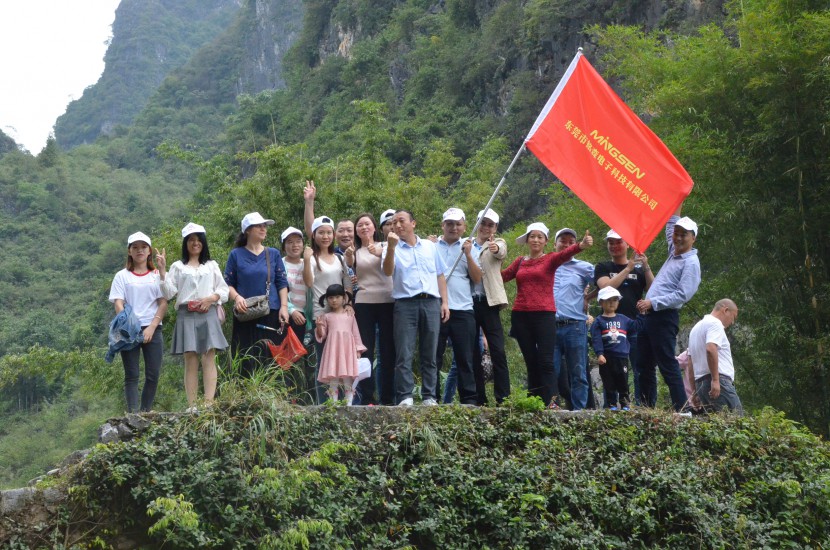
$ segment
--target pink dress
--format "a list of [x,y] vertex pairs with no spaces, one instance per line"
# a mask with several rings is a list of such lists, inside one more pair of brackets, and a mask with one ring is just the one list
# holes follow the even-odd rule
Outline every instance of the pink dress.
[[363,353],[367,349],[362,342],[355,317],[344,313],[324,313],[325,323],[318,323],[316,330],[316,337],[318,342],[325,342],[319,368],[318,381],[325,383],[342,378],[356,378],[358,374],[358,355]]

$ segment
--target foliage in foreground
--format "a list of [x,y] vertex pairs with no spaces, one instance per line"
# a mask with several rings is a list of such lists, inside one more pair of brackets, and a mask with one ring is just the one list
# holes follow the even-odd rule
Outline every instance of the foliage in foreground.
[[379,548],[426,547],[483,548],[619,548],[634,545],[682,548],[826,546],[830,543],[830,460],[828,444],[769,409],[757,417],[735,419],[724,417],[688,420],[660,413],[598,414],[565,419],[563,415],[513,406],[487,410],[453,407],[364,410],[329,407],[312,410],[292,409],[264,396],[257,400],[226,401],[211,413],[156,424],[138,441],[98,447],[74,476],[72,532],[91,531],[80,544],[111,539],[121,534],[170,548],[215,547],[336,547]]

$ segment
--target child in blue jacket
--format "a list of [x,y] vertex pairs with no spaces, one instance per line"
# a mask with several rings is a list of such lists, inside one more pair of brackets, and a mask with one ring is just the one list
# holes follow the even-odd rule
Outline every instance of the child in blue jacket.
[[[613,395],[617,393],[619,397],[619,408],[625,411],[629,410],[630,401],[628,383],[629,357],[630,346],[628,340],[628,335],[638,331],[642,325],[642,317],[633,320],[621,314],[616,313],[621,296],[617,289],[607,286],[599,291],[598,300],[603,311],[601,315],[596,318],[590,329],[592,344],[598,359],[600,374],[607,395]],[[618,410],[617,403],[607,403],[604,405],[612,410]]]

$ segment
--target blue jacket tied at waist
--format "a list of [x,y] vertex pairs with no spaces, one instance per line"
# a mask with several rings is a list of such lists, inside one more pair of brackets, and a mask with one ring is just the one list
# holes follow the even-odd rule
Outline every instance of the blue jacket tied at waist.
[[142,344],[144,340],[144,337],[141,325],[137,317],[133,313],[131,305],[125,304],[124,309],[116,315],[110,325],[108,340],[109,347],[105,357],[105,359],[108,363],[112,362],[117,352],[130,350]]

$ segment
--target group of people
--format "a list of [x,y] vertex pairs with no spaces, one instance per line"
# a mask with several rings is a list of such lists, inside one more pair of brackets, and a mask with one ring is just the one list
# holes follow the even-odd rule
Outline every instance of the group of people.
[[[613,229],[604,237],[612,260],[595,265],[574,258],[594,243],[590,233],[563,228],[554,234],[554,252],[546,252],[550,231],[542,222],[531,223],[517,241],[529,250],[505,267],[507,244],[497,233],[500,217],[492,208],[478,213],[476,235],[466,239],[467,214],[453,207],[442,213],[442,235],[420,238],[412,211],[388,209],[377,220],[369,213],[337,221],[314,213],[316,186],[308,181],[304,189],[304,231],[290,226],[280,234],[280,250],[265,246],[268,228],[276,222],[253,212],[246,215],[223,272],[210,256],[205,228],[192,222],[183,227],[181,257],[167,269],[166,250],[152,251],[150,238],[141,232],[129,235],[127,266],[114,277],[110,293],[117,315],[111,327],[111,350],[120,349],[125,371],[125,391],[128,411],[151,410],[161,365],[163,340],[159,329],[171,299],[178,299],[171,353],[184,355],[186,393],[190,410],[195,410],[201,359],[205,404],[211,404],[216,392],[216,352],[229,348],[242,376],[250,376],[268,361],[268,342],[279,344],[289,328],[300,340],[313,336],[317,359],[313,380],[314,402],[343,398],[350,404],[412,406],[419,392],[422,405],[436,405],[441,401],[440,372],[446,347],[452,347],[458,401],[463,404],[487,404],[482,363],[483,341],[492,362],[494,397],[500,404],[511,392],[500,311],[509,306],[504,284],[515,280],[516,294],[512,309],[510,335],[516,339],[527,369],[527,391],[551,408],[583,409],[593,402],[588,366],[589,337],[598,358],[607,407],[629,409],[628,370],[633,363],[635,402],[648,406],[656,405],[656,369],[660,370],[677,411],[688,405],[681,371],[675,353],[680,308],[694,295],[701,280],[696,248],[697,224],[677,211],[666,224],[669,257],[655,277],[644,254],[629,256],[628,245]],[[690,349],[696,404],[739,409],[728,342],[721,330],[735,321],[737,306],[723,299],[706,319],[706,329],[693,329]],[[224,303],[231,300],[234,312],[230,344],[223,335]],[[588,314],[588,303],[596,294],[603,312],[594,320]],[[145,383],[139,400],[139,353],[144,351]],[[416,392],[413,366],[417,343],[421,390]],[[366,375],[359,361],[375,365]]]

